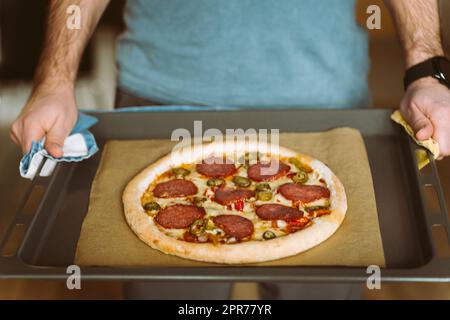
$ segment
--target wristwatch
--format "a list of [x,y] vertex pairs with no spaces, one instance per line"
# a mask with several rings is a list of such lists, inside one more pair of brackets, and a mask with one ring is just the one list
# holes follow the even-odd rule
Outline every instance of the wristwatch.
[[446,86],[450,89],[450,60],[443,56],[436,56],[422,62],[411,67],[405,72],[404,81],[404,89],[406,90],[411,83],[420,78],[426,77],[430,76],[436,79],[442,84]]

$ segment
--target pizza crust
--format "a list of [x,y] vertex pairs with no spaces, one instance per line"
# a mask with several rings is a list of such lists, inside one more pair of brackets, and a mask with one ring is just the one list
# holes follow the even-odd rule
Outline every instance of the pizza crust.
[[[315,219],[312,225],[302,230],[277,238],[266,241],[258,241],[252,240],[234,244],[192,243],[176,239],[165,234],[160,231],[153,220],[146,214],[141,204],[141,197],[151,182],[161,174],[173,167],[189,162],[197,161],[203,159],[203,155],[229,153],[239,149],[239,153],[263,150],[270,151],[270,145],[245,142],[230,142],[220,143],[214,142],[193,150],[187,149],[178,149],[167,155],[145,169],[130,181],[126,187],[123,194],[124,213],[128,224],[141,240],[151,247],[164,253],[178,256],[183,258],[207,262],[231,264],[253,263],[274,260],[298,254],[307,250],[321,243],[335,233],[344,220],[347,209],[347,200],[343,185],[327,166],[321,162],[306,155],[300,154],[283,147],[278,147],[277,154],[287,157],[298,157],[305,163],[321,174],[330,192],[330,207],[332,213]],[[187,161],[183,161],[187,154],[192,158]]]

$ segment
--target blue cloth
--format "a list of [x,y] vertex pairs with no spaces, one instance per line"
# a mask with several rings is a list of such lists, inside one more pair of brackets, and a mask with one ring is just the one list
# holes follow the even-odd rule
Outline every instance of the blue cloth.
[[[78,162],[91,157],[93,155],[99,150],[94,137],[88,129],[97,123],[97,118],[79,112],[77,122],[70,134],[69,137],[76,134],[80,134],[85,144],[82,149],[86,148],[86,154],[76,156],[64,155],[60,158],[53,158],[44,148],[44,138],[40,141],[33,141],[30,150],[23,157],[20,162],[19,168],[21,176],[23,177],[32,179],[36,175],[37,165],[44,159],[50,159],[57,162]],[[75,148],[78,146],[71,146]]]
[[355,0],[182,0],[128,0],[125,13],[126,31],[119,39],[117,59],[119,71],[119,87],[132,94],[165,104],[231,106],[247,108],[275,107],[284,108],[296,107],[321,108],[363,107],[369,104],[369,93],[366,79],[369,66],[367,35],[357,24],[354,17]]

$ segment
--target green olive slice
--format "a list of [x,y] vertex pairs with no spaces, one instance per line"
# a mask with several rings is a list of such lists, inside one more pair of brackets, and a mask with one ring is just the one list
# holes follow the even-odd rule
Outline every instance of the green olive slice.
[[147,213],[151,214],[155,214],[156,213],[161,209],[160,205],[156,202],[155,201],[151,201],[144,204],[143,207]]
[[256,191],[270,191],[271,189],[270,185],[267,183],[258,183],[255,187]]
[[198,196],[194,197],[193,201],[194,205],[198,207],[202,207],[204,202],[207,200],[205,197],[196,197]]
[[269,231],[265,231],[262,236],[264,238],[262,239],[268,240],[276,238],[276,234],[272,231],[268,230]]
[[196,219],[191,225],[189,231],[193,236],[197,236],[204,233],[205,229],[206,229],[207,223],[204,219]]
[[191,171],[182,167],[176,167],[178,168],[173,168],[172,171],[173,175],[177,177],[184,177],[190,174],[191,172]]
[[211,187],[215,186],[219,186],[225,183],[225,180],[220,178],[212,178],[207,181],[207,185]]
[[257,192],[257,199],[261,201],[268,201],[272,199],[272,193],[269,191],[261,191]]
[[308,180],[308,175],[307,173],[303,171],[299,171],[292,178],[295,183],[299,184],[303,184],[307,182]]
[[216,226],[214,222],[210,219],[208,219],[205,225],[206,225],[206,229],[208,230],[212,230],[216,228]]
[[233,183],[238,186],[241,187],[249,187],[251,184],[251,180],[245,177],[239,176],[234,176],[233,179]]

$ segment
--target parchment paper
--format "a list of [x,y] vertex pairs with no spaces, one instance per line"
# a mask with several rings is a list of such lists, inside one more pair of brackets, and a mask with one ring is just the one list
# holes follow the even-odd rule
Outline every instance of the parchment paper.
[[[366,266],[374,264],[384,267],[385,262],[371,174],[363,140],[359,131],[349,128],[338,128],[327,132],[311,133],[284,133],[280,135],[280,145],[311,156],[320,160],[329,166],[342,182],[345,188],[348,200],[348,210],[344,222],[335,234],[325,242],[303,253],[283,259],[252,265],[271,266]],[[84,266],[141,266],[163,266],[172,267],[219,266],[219,264],[197,262],[164,254],[142,243],[125,222],[121,198],[123,190],[129,181],[144,168],[169,152],[175,143],[167,140],[108,141],[104,148],[100,165],[92,186],[89,208],[83,223],[76,253],[75,263]]]

